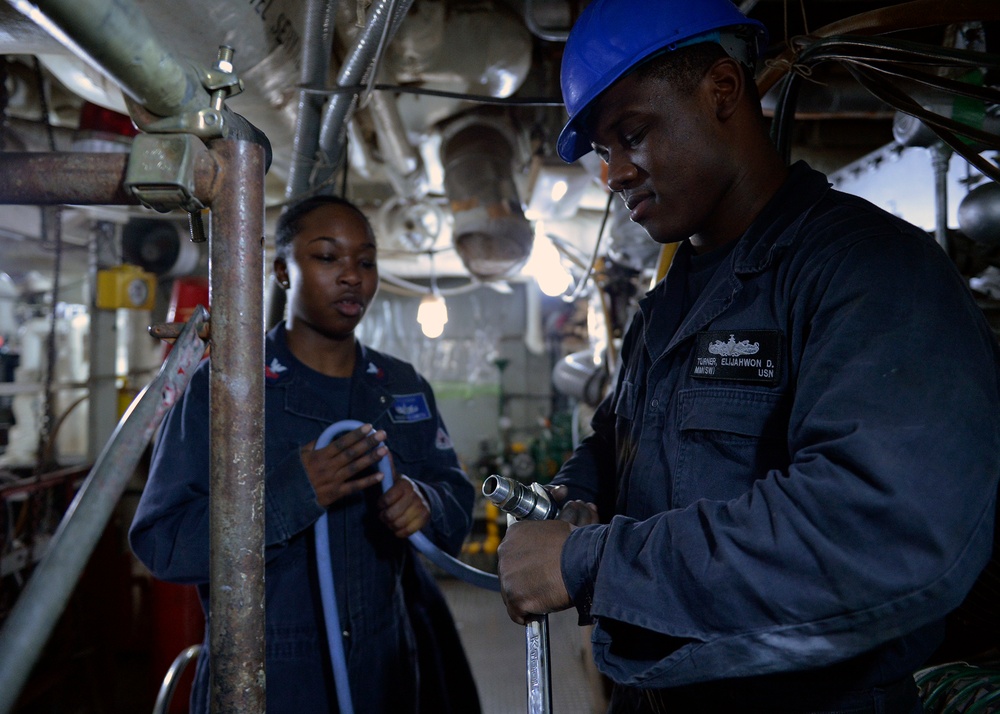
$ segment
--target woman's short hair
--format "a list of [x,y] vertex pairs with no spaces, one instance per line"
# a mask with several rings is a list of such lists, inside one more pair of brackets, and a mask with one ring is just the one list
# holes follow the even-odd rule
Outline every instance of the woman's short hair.
[[307,215],[318,208],[325,206],[341,206],[353,210],[363,221],[370,236],[374,237],[374,231],[368,218],[357,205],[345,198],[332,195],[314,195],[289,205],[278,218],[275,233],[275,247],[277,255],[284,255],[301,228],[302,219]]

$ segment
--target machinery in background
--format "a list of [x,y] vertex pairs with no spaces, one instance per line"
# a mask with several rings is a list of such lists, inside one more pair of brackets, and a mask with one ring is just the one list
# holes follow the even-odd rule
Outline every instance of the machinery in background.
[[[536,0],[524,3],[417,0],[410,15],[395,17],[363,42],[357,42],[365,24],[354,3],[339,2],[334,49],[323,57],[320,81],[303,80],[306,3],[289,0],[245,3],[240,0],[217,0],[209,5],[213,22],[203,22],[206,8],[140,0],[135,4],[150,15],[163,37],[179,42],[183,54],[211,66],[221,27],[239,42],[237,57],[248,88],[232,105],[265,130],[276,146],[276,164],[269,177],[268,202],[273,208],[301,190],[284,183],[293,172],[295,107],[308,105],[308,96],[327,98],[333,119],[319,131],[317,161],[306,173],[317,179],[309,188],[348,185],[373,208],[384,208],[385,225],[400,227],[385,237],[417,274],[424,272],[432,254],[439,271],[451,257],[450,271],[499,286],[523,262],[533,241],[520,212],[528,163],[543,163],[550,149],[545,138],[563,116],[560,106],[509,106],[492,113],[473,108],[483,99],[506,99],[519,92],[553,99],[560,41],[579,4],[571,0]],[[92,100],[114,103],[121,93],[5,4],[0,3],[0,25],[18,28],[6,36],[11,91],[5,98],[4,149],[66,149],[80,104],[77,92],[93,91]],[[590,295],[594,313],[603,313],[604,327],[592,331],[600,339],[569,352],[566,397],[574,405],[596,403],[612,375],[616,342],[633,303],[631,292],[612,289],[623,282],[594,280],[595,270],[637,265],[648,271],[656,261],[648,254],[637,256],[643,241],[603,248],[591,228],[612,210],[600,211],[605,193],[596,207],[579,196],[573,211],[546,209],[536,220],[547,220],[549,232],[573,238],[563,241],[564,253],[577,258],[578,287],[588,280],[599,288]],[[19,481],[6,502],[11,536],[4,544],[8,584],[27,571],[54,512],[67,505],[58,488],[24,492]],[[74,326],[63,334],[62,321],[80,322],[74,308],[58,311],[59,279],[51,290],[52,318],[40,308],[17,337],[6,340],[19,361],[12,390],[18,376],[37,370],[47,334],[64,335],[55,352],[82,369],[85,347]],[[489,458],[526,482],[551,478],[551,464],[564,454],[561,437],[531,441],[511,438]],[[92,444],[69,446],[74,421],[95,405],[96,388],[89,399],[74,403],[82,378],[65,379],[68,399],[53,409],[64,444],[34,445],[33,458],[71,460],[94,450]],[[970,195],[962,231],[977,246],[986,246],[993,235],[993,199],[967,183],[952,196]],[[108,222],[108,216],[83,212],[68,209],[63,247],[68,262],[90,264],[91,226]],[[128,261],[162,277],[172,269],[153,266],[180,263],[154,237],[151,225]],[[111,272],[113,306],[146,306],[151,293],[149,281]],[[479,132],[498,119],[505,142],[499,165],[457,128],[469,118]],[[27,241],[51,262],[45,235],[30,222],[11,219],[0,236],[9,247]],[[506,220],[458,231],[459,218],[475,218],[475,200]],[[353,94],[329,89],[334,84],[363,85],[357,112],[347,117]],[[89,314],[91,334],[108,335],[110,313]],[[411,89],[447,90],[456,96],[417,96]],[[376,3],[368,17],[392,12],[396,4]],[[113,394],[115,371],[103,367],[88,376],[110,379]],[[337,81],[324,81],[331,56],[339,69]],[[31,412],[12,426],[30,436]],[[970,249],[960,253],[993,264],[993,256]],[[37,75],[22,53],[42,54]],[[569,443],[577,443],[579,418],[571,419]],[[986,271],[975,273],[985,293],[991,288]],[[464,165],[466,154],[474,156],[482,175]],[[101,269],[114,270],[124,256],[112,256]],[[32,381],[37,392],[46,380],[36,371]],[[49,84],[51,94],[32,88],[36,81]],[[337,170],[341,154],[351,157],[341,173]],[[825,9],[844,4],[818,1],[813,6]],[[947,242],[951,251],[961,246],[954,234]],[[352,67],[371,68],[370,74],[348,72]],[[393,82],[388,90],[375,89],[380,81]],[[506,50],[491,63],[491,49]],[[121,102],[112,108],[122,115],[128,110]],[[46,104],[52,93],[60,93],[60,101]],[[120,331],[143,334],[132,324]],[[529,56],[537,72],[522,66]],[[760,13],[778,3],[759,3]],[[642,272],[629,279],[639,287]],[[104,353],[114,363],[119,353]]]

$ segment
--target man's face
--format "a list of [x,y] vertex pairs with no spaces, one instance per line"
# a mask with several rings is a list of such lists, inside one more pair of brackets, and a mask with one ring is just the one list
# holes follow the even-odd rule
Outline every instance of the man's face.
[[713,230],[732,171],[729,156],[718,125],[709,78],[702,80],[693,91],[680,93],[663,79],[632,73],[619,81],[597,99],[591,125],[591,136],[594,149],[608,164],[608,187],[621,194],[633,221],[643,226],[653,239],[660,243],[678,242],[699,233],[699,244],[713,247]]

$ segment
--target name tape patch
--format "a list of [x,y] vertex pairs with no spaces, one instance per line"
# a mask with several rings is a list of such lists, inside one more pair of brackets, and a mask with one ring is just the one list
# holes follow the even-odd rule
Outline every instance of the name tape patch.
[[781,332],[774,330],[731,330],[699,333],[696,338],[696,349],[690,375],[694,378],[777,384],[781,377]]
[[395,423],[409,423],[427,420],[431,418],[431,412],[424,393],[416,393],[404,395],[393,395],[394,402],[389,412],[390,420]]

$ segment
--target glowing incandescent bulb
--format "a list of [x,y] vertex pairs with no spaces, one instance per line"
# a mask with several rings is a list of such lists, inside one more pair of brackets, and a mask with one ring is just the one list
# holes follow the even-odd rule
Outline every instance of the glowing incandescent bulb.
[[435,292],[424,296],[418,308],[417,319],[425,336],[432,339],[439,337],[443,333],[444,325],[448,322],[447,306],[444,298]]

